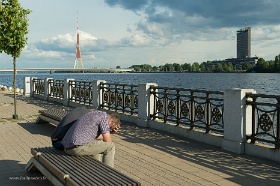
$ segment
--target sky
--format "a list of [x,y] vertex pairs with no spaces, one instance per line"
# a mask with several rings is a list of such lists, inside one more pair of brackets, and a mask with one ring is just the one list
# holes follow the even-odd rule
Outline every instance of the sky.
[[[122,68],[127,68],[133,65],[148,64],[152,66],[159,66],[168,63],[179,63],[179,64],[217,60],[236,57],[236,34],[238,30],[243,29],[247,26],[252,28],[252,56],[262,57],[266,60],[273,60],[280,52],[280,0],[194,0],[104,0],[19,0],[23,8],[33,11],[28,15],[29,23],[28,43],[17,60],[17,68],[73,68],[76,51],[76,44],[77,24],[80,37],[80,45],[82,60],[85,68],[114,68],[118,65]],[[13,68],[12,57],[1,53],[0,58],[0,68]],[[82,67],[78,59],[78,68]]]

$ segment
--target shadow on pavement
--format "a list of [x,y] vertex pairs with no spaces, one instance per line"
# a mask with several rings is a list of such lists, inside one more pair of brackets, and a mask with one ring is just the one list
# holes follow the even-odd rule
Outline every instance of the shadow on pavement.
[[[62,108],[60,109],[66,108],[70,108],[65,106],[64,106],[61,104],[54,102],[47,101],[40,99],[32,97],[21,95],[17,95],[17,100],[19,100],[25,102],[25,103],[35,105],[41,107],[45,109],[54,108]],[[7,96],[11,98],[14,98],[14,95],[12,94],[4,94],[4,96]]]
[[232,176],[229,180],[238,184],[247,185],[244,177],[248,178],[249,177],[253,180],[255,180],[260,183],[271,185],[280,185],[280,165],[279,163],[259,158],[243,155],[236,154],[224,151],[217,147],[184,138],[161,131],[153,129],[141,128],[124,121],[120,131],[118,134],[126,141],[136,143],[144,144],[177,157],[194,163],[226,174]]
[[47,186],[51,186],[52,184],[38,171],[30,173],[25,172],[25,165],[21,164],[17,161],[13,160],[1,160],[0,163],[0,173],[1,171],[0,178],[0,185],[10,185],[8,186],[18,185],[22,186],[27,185],[34,185]]
[[47,123],[43,123],[39,124],[33,122],[29,122],[27,123],[19,123],[19,125],[27,131],[31,133],[32,134],[38,134],[50,137],[55,128],[55,126],[51,124]]

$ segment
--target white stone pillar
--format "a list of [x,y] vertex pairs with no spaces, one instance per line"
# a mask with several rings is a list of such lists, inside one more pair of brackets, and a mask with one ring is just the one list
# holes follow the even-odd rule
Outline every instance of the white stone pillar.
[[102,83],[106,83],[106,81],[104,80],[94,80],[92,83],[92,99],[93,109],[100,109],[100,104],[103,98],[102,92],[100,88],[100,84]]
[[48,100],[50,92],[49,80],[53,78],[45,78],[44,83],[44,100]]
[[242,154],[245,152],[246,134],[251,134],[252,124],[252,113],[251,106],[246,106],[246,93],[255,93],[255,89],[233,89],[229,90],[226,90],[224,93],[224,138],[222,146],[223,149],[240,154]]
[[69,81],[72,80],[72,81],[76,79],[64,79],[63,95],[63,104],[64,106],[68,106],[69,104],[69,99],[71,96],[71,86],[69,85]]
[[30,88],[31,84],[31,77],[24,77],[23,83],[24,81],[23,87],[24,85],[23,90],[23,95],[26,96],[30,96],[31,86]]
[[154,98],[150,93],[150,86],[157,86],[157,84],[153,83],[149,83],[145,84],[139,84],[138,87],[138,112],[137,125],[140,126],[145,127],[149,127],[148,124],[148,120],[150,120],[150,115],[153,110],[154,106]]

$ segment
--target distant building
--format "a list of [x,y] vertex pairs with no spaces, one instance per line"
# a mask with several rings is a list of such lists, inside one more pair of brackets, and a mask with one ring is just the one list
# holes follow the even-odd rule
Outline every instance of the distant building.
[[243,29],[241,29],[237,31],[237,58],[231,58],[225,59],[225,62],[228,63],[230,62],[231,63],[238,68],[240,68],[244,63],[248,62],[252,65],[255,65],[257,62],[259,58],[257,56],[253,57],[251,57],[251,27],[246,27]]
[[210,64],[207,64],[208,67],[213,65],[215,66],[219,63],[225,66],[226,63],[231,63],[235,68],[236,69],[241,69],[242,71],[242,67],[245,63],[249,63],[254,66],[257,62],[259,58],[257,56],[253,57],[251,57],[251,27],[246,27],[245,25],[245,28],[237,31],[237,58],[230,58],[223,60],[216,61],[218,60],[213,61],[212,60]]
[[237,33],[237,58],[250,58],[251,56],[251,27],[246,27],[248,28],[238,30]]
[[246,62],[249,63],[254,66],[257,62],[259,58],[257,57],[248,57],[244,58],[231,58],[225,59],[226,64],[227,63],[231,63],[238,69],[242,68],[242,65],[246,63]]

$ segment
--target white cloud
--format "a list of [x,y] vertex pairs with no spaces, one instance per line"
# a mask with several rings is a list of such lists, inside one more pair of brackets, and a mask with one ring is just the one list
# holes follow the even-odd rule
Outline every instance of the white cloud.
[[[68,33],[64,34],[59,34],[51,38],[46,38],[36,43],[35,44],[36,47],[41,50],[52,51],[50,50],[65,52],[71,53],[71,52],[75,51],[76,45],[76,33]],[[94,45],[95,41],[96,43],[97,38],[92,35],[88,33],[83,31],[79,31],[80,45],[80,46],[84,45],[85,46],[89,46]]]
[[278,25],[271,25],[261,26],[254,28],[252,28],[252,35],[253,39],[262,41],[267,40],[272,40],[280,38],[280,24]]
[[41,58],[58,58],[62,57],[62,53],[61,52],[53,51],[46,51],[40,50],[33,46],[30,46],[30,47],[27,45],[22,52],[22,55],[26,56],[24,57]]

